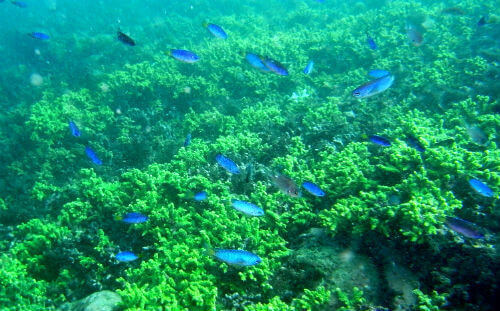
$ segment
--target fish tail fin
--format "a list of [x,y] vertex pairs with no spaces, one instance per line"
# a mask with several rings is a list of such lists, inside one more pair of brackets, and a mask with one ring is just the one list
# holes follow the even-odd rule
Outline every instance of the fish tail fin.
[[203,21],[202,24],[203,27],[206,28],[208,27],[209,23],[207,21]]
[[116,215],[114,218],[115,221],[122,221],[123,220],[123,216],[119,215]]

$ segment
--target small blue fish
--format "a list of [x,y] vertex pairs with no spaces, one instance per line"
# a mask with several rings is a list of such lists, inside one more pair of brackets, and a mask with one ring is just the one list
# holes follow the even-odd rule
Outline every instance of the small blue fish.
[[382,92],[386,90],[393,84],[394,80],[394,76],[389,74],[389,75],[384,76],[368,82],[365,84],[357,88],[352,92],[352,96],[360,99],[372,96]]
[[22,1],[11,1],[12,4],[20,8],[27,8],[28,6],[28,4],[26,2]]
[[233,207],[237,210],[251,216],[263,216],[264,214],[264,210],[257,206],[257,205],[244,201],[232,199],[231,202]]
[[308,75],[312,72],[314,65],[314,63],[311,59],[306,66],[303,71],[304,74]]
[[369,140],[374,143],[385,147],[391,146],[391,142],[387,139],[383,137],[377,135],[373,135],[369,137]]
[[488,197],[493,197],[494,193],[492,189],[484,183],[481,181],[477,179],[470,179],[469,182],[470,186],[478,193],[483,196]]
[[369,46],[372,50],[376,50],[377,48],[377,46],[373,38],[367,33],[366,32],[367,42]]
[[187,135],[184,142],[184,147],[188,147],[190,145],[191,141],[191,133],[187,134]]
[[234,174],[238,174],[241,172],[240,171],[237,165],[232,160],[227,157],[226,157],[221,154],[217,154],[215,158],[219,165],[223,167],[224,169],[230,173]]
[[283,65],[273,59],[267,58],[262,61],[265,66],[270,70],[275,73],[282,76],[288,76],[289,74],[287,70]]
[[121,220],[126,223],[133,224],[137,224],[146,222],[148,219],[148,217],[140,213],[132,212],[131,213],[127,213]]
[[50,38],[51,37],[47,34],[40,32],[32,32],[28,34],[31,37],[35,39],[44,40],[49,40]]
[[86,146],[85,149],[85,151],[88,157],[94,164],[98,165],[102,165],[102,162],[94,151],[93,149],[92,149],[88,146]]
[[133,253],[134,252],[126,251],[122,251],[115,255],[116,260],[123,262],[129,262],[138,259],[138,256]]
[[308,192],[315,196],[321,197],[325,196],[325,192],[317,185],[311,182],[307,181],[304,181],[302,185]]
[[195,199],[194,200],[198,201],[202,201],[206,199],[207,199],[208,195],[206,191],[203,191],[196,193],[193,198]]
[[259,264],[262,261],[260,257],[250,252],[243,250],[222,249],[218,249],[214,251],[214,256],[218,259],[228,264],[242,266],[251,266]]
[[484,238],[484,235],[477,230],[475,225],[472,223],[459,218],[453,217],[446,217],[446,219],[445,224],[451,229],[469,238],[478,239]]
[[264,64],[261,57],[255,54],[251,53],[247,53],[245,57],[248,62],[254,67],[260,70],[265,72],[269,72],[270,71]]
[[425,148],[420,142],[418,139],[411,135],[407,135],[406,137],[406,141],[407,145],[415,149],[420,152],[425,152],[426,149]]
[[227,39],[228,36],[226,32],[219,26],[215,24],[209,23],[204,23],[203,26],[213,35],[218,38],[223,39]]
[[390,74],[390,72],[386,70],[378,69],[373,69],[375,70],[370,70],[368,73],[369,76],[375,78],[379,78],[384,77]]
[[72,121],[69,121],[69,126],[71,134],[76,137],[80,137],[81,135],[81,133],[79,129],[76,124]]
[[171,49],[170,52],[170,56],[177,60],[188,63],[193,63],[199,61],[199,56],[192,52],[187,50],[177,49]]

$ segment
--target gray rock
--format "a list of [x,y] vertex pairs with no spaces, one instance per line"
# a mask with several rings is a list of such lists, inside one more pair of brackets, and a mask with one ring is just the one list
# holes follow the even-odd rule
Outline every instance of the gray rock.
[[122,300],[120,296],[116,293],[111,291],[104,290],[99,292],[94,293],[80,300],[71,303],[67,303],[61,306],[57,311],[111,311],[116,310],[118,305],[120,304]]

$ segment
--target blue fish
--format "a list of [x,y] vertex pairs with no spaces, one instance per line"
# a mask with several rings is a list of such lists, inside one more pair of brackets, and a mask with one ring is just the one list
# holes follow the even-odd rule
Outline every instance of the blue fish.
[[147,221],[148,219],[148,217],[147,216],[140,213],[132,212],[131,213],[127,213],[121,220],[126,223],[133,224],[143,223]]
[[446,217],[446,219],[445,224],[451,229],[469,238],[478,239],[484,238],[484,235],[477,230],[475,225],[472,223],[459,218],[453,217]]
[[385,147],[391,146],[391,142],[387,139],[383,137],[375,135],[373,135],[369,137],[369,140],[374,143]]
[[375,70],[370,70],[368,73],[369,76],[375,78],[379,78],[384,77],[390,74],[390,72],[386,70],[378,69],[373,69]]
[[407,135],[406,137],[406,141],[407,145],[415,149],[420,152],[425,152],[426,149],[425,148],[420,142],[418,139],[411,135]]
[[81,133],[77,126],[73,121],[69,121],[69,126],[71,134],[76,137],[80,137],[81,135]]
[[268,72],[270,71],[264,64],[261,57],[255,54],[251,53],[247,53],[245,57],[248,62],[254,67],[262,71]]
[[177,60],[188,63],[193,63],[199,61],[199,56],[192,52],[187,50],[177,49],[171,49],[170,52],[170,56]]
[[283,76],[288,76],[289,74],[287,70],[283,65],[278,62],[274,60],[269,58],[265,58],[262,62],[268,69],[277,74]]
[[92,149],[88,146],[86,146],[85,149],[85,151],[88,157],[91,161],[97,165],[102,165],[102,162],[94,151],[93,149]]
[[308,192],[315,196],[321,197],[325,196],[325,192],[317,185],[311,182],[307,181],[304,181],[302,185]]
[[213,35],[218,38],[223,39],[227,39],[228,36],[226,32],[219,26],[215,24],[209,23],[204,23],[203,26]]
[[203,191],[196,193],[193,198],[195,199],[194,200],[198,201],[202,201],[206,199],[207,199],[208,195],[206,191]]
[[47,40],[50,39],[50,36],[47,34],[40,32],[32,32],[28,34],[31,37],[35,39],[43,40]]
[[367,42],[369,46],[372,50],[376,50],[377,48],[377,46],[373,38],[368,35],[370,34],[366,33],[367,41]]
[[469,182],[470,186],[478,193],[483,196],[488,197],[493,197],[494,193],[492,189],[484,183],[481,181],[477,179],[470,179]]
[[231,202],[233,207],[237,210],[251,216],[263,216],[264,214],[264,210],[257,206],[257,205],[244,201],[232,199]]
[[184,147],[188,147],[190,145],[191,141],[191,133],[187,134],[187,135],[184,142]]
[[116,260],[123,262],[129,262],[138,259],[138,256],[133,253],[134,252],[126,251],[122,251],[115,255]]
[[308,75],[312,72],[314,65],[314,63],[311,59],[306,66],[303,71],[304,74]]
[[230,159],[226,157],[221,154],[217,154],[215,158],[219,165],[223,167],[224,169],[230,173],[234,174],[238,174],[241,172],[240,171],[237,165]]
[[214,256],[218,259],[228,264],[242,266],[251,266],[259,264],[262,261],[260,257],[250,252],[243,250],[222,249],[218,249],[214,251]]
[[372,96],[382,92],[386,90],[393,84],[394,80],[394,76],[389,74],[389,75],[384,76],[368,82],[357,88],[352,92],[352,96],[360,99]]
[[23,8],[27,8],[28,6],[28,4],[26,2],[22,1],[11,1],[12,4],[18,7]]

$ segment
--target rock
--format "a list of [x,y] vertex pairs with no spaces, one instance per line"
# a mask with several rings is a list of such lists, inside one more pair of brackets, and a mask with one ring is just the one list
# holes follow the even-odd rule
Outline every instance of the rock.
[[57,311],[109,311],[116,310],[118,305],[120,304],[122,300],[120,296],[116,293],[111,291],[104,290],[99,292],[94,293],[80,300],[71,303],[67,303],[61,306]]

